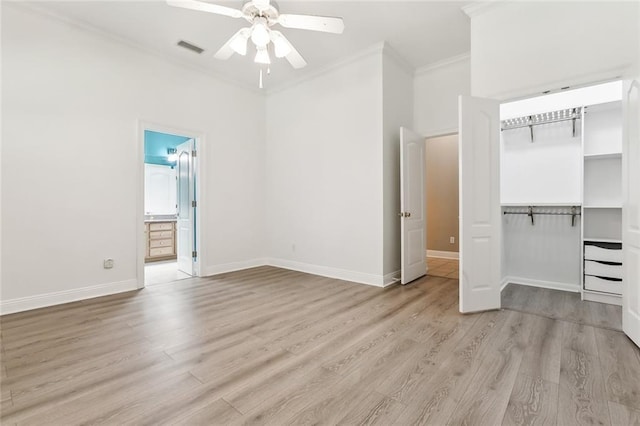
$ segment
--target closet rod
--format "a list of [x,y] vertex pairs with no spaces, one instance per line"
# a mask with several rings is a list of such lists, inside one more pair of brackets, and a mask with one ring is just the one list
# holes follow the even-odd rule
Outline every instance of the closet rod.
[[534,224],[534,215],[563,215],[572,216],[572,220],[571,223],[572,227],[575,226],[575,220],[576,216],[581,216],[581,214],[578,207],[572,206],[570,212],[534,212],[533,210],[534,206],[529,206],[526,212],[524,211],[504,211],[502,215],[526,215],[530,217],[532,227]]
[[531,142],[534,143],[534,136],[533,127],[540,125],[568,121],[572,121],[572,136],[576,137],[576,120],[581,119],[582,107],[578,107],[576,108],[566,109],[532,115],[508,119],[501,121],[501,131],[528,127],[530,131]]

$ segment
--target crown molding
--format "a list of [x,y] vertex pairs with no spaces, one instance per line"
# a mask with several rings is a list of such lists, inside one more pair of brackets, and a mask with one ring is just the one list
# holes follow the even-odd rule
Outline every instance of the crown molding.
[[267,96],[290,89],[301,84],[315,79],[323,75],[374,55],[382,55],[384,52],[386,42],[379,42],[345,59],[338,61],[315,70],[307,74],[265,91]]
[[382,52],[384,56],[392,60],[404,71],[409,75],[413,76],[416,70],[414,66],[410,63],[396,50],[390,45],[386,42],[383,42]]
[[80,20],[59,14],[45,8],[34,3],[18,2],[3,2],[3,8],[8,4],[12,6],[68,25],[76,29],[87,32],[109,42],[120,44],[132,49],[151,56],[178,67],[200,73],[211,79],[263,96],[265,96],[264,91],[252,85],[245,84],[229,78],[214,70],[209,69],[205,67],[189,63],[185,63],[154,49],[142,45],[125,38],[106,31]]
[[481,0],[465,5],[461,9],[465,14],[471,18],[481,15],[493,9],[498,6],[507,3],[503,0]]
[[460,62],[467,61],[470,59],[470,51],[465,53],[448,58],[442,60],[416,69],[414,75],[417,77],[428,73],[437,69],[443,68]]

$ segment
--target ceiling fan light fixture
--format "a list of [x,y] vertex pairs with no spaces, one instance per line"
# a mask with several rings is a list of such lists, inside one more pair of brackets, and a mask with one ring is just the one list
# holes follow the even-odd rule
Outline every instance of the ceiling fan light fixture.
[[258,47],[266,46],[270,42],[271,38],[269,30],[265,18],[257,18],[255,23],[252,28],[251,37],[252,42]]
[[274,53],[277,58],[282,58],[287,56],[292,50],[291,46],[280,34],[276,32],[272,32],[272,39],[274,46]]
[[271,64],[271,62],[269,54],[267,49],[265,48],[258,48],[257,51],[254,62],[261,64]]

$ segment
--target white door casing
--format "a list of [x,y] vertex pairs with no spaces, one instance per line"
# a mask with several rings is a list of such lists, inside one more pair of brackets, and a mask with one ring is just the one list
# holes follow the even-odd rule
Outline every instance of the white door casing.
[[460,312],[464,313],[499,309],[501,284],[500,275],[501,261],[500,250],[501,244],[500,183],[499,178],[500,162],[499,129],[500,123],[499,102],[493,100],[459,96],[459,168],[460,250],[459,298]]
[[401,169],[401,283],[406,284],[426,274],[427,269],[426,262],[426,234],[425,177],[425,138],[402,126],[400,130]]
[[623,309],[622,327],[624,332],[636,345],[640,346],[640,75],[636,80],[625,81],[623,97],[623,209],[622,215],[623,235],[623,295],[622,299]]
[[193,204],[195,201],[195,192],[194,177],[195,157],[194,159],[195,145],[194,140],[191,139],[177,146],[177,206],[177,262],[179,270],[190,275],[194,275],[194,265],[193,267],[195,248],[195,216],[196,208]]

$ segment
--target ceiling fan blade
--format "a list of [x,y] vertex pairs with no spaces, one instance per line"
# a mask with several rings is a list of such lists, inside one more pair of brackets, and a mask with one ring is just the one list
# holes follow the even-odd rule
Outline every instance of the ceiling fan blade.
[[215,53],[214,58],[222,60],[227,60],[235,53],[243,54],[241,51],[235,50],[238,48],[233,48],[234,44],[242,46],[242,41],[244,44],[244,55],[246,52],[246,44],[251,32],[250,28],[242,28],[237,32]]
[[329,17],[309,15],[281,14],[278,18],[278,23],[286,28],[292,28],[309,30],[326,32],[340,34],[344,31],[344,23],[342,18],[336,17]]
[[166,0],[167,4],[171,6],[194,10],[207,12],[227,16],[234,18],[240,18],[244,16],[242,11],[237,9],[227,7],[199,1],[195,0]]
[[305,67],[307,63],[297,50],[293,46],[284,35],[280,32],[272,30],[271,35],[275,50],[276,57],[282,57],[284,56],[295,69],[299,69]]

